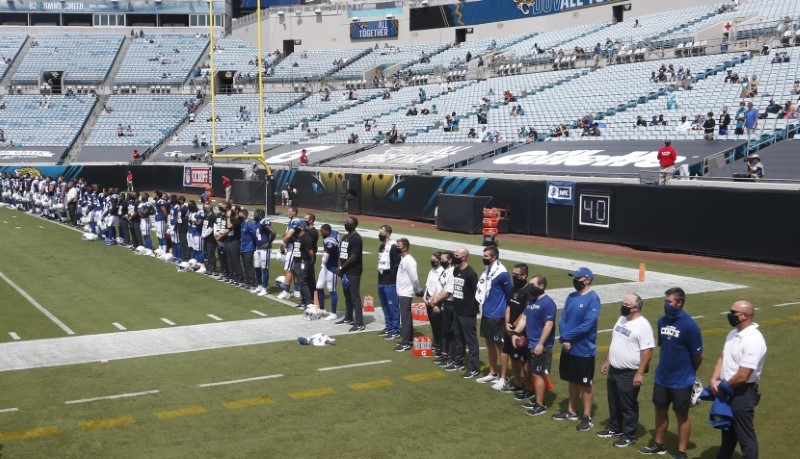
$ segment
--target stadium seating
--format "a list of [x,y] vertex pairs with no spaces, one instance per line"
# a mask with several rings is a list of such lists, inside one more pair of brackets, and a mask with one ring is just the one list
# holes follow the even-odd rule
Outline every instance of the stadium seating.
[[[502,51],[515,44],[530,37],[531,34],[523,35],[505,35],[492,38],[472,40],[461,43],[457,46],[451,47],[441,52],[430,57],[429,62],[415,64],[410,67],[413,72],[417,74],[426,74],[433,73],[438,69],[452,70],[463,66],[466,62],[466,56],[468,52],[476,59],[481,55],[491,52]],[[456,61],[458,65],[453,65]]]
[[96,101],[94,97],[82,96],[67,97],[63,96],[55,96],[49,99],[46,106],[42,105],[45,97],[37,95],[5,95],[1,101],[6,107],[2,112],[0,120],[0,127],[4,129],[6,138],[12,140],[16,146],[70,146],[82,128]]
[[[245,76],[255,78],[258,73],[257,59],[258,53],[258,49],[251,44],[231,36],[227,36],[215,39],[214,64],[215,69],[220,70],[233,70]],[[271,65],[276,60],[276,56],[272,54],[264,54],[261,61],[266,65]],[[206,59],[205,63],[210,65],[210,60]]]
[[433,44],[411,45],[399,47],[382,47],[370,50],[368,54],[352,63],[334,74],[334,78],[339,79],[361,79],[364,72],[379,67],[384,68],[399,64],[403,68],[407,67],[416,62],[424,55],[428,57],[435,55],[448,47],[448,43],[435,43]]
[[[105,105],[112,111],[101,111],[97,120],[90,133],[86,142],[86,146],[129,146],[154,145],[164,140],[185,117],[187,110],[184,105],[190,98],[179,95],[111,95]],[[126,130],[129,125],[133,131],[133,136],[119,136],[117,132],[118,125],[122,125]]]
[[27,35],[22,34],[16,35],[0,35],[0,81],[4,78],[7,71],[10,65],[5,62],[9,59],[13,62],[27,39]]
[[76,35],[68,34],[54,35],[40,35],[32,38],[33,44],[24,57],[12,80],[14,84],[37,85],[43,71],[59,71],[63,72],[65,84],[100,84],[106,79],[123,42],[123,35]]
[[[168,35],[148,35],[143,38],[133,38],[125,55],[115,79],[114,83],[120,85],[126,84],[131,85],[178,85],[186,81],[208,46],[208,38],[191,35]],[[173,52],[179,49],[179,53]]]
[[305,79],[316,80],[330,75],[342,67],[333,63],[341,58],[346,66],[369,52],[370,48],[359,48],[346,50],[305,50],[292,53],[277,65],[273,67],[274,71],[268,78],[274,81],[301,81]]

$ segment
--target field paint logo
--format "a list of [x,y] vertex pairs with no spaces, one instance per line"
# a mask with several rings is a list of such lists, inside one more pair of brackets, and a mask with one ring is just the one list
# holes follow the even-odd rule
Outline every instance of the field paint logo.
[[[614,156],[597,154],[606,150],[560,150],[551,152],[544,150],[535,150],[509,155],[505,155],[494,160],[493,164],[504,165],[541,165],[550,166],[559,165],[569,167],[589,166],[602,167],[622,167],[630,165],[640,168],[654,168],[660,166],[657,156],[657,151],[634,151],[625,155]],[[684,162],[686,157],[678,155],[676,163]]]

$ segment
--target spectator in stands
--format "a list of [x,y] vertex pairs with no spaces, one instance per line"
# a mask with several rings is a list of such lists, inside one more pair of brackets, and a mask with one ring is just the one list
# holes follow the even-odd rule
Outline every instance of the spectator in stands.
[[423,108],[420,112],[420,114],[425,115],[429,115],[431,113],[429,109],[427,107],[423,107]]
[[431,114],[433,114],[435,115],[439,113],[437,108],[436,104],[433,104],[431,110]]
[[426,99],[427,95],[425,90],[423,89],[425,88],[421,88],[420,87],[418,96],[419,102],[420,103],[424,103]]
[[536,129],[532,126],[529,126],[528,130],[529,134],[528,132],[527,142],[537,142],[538,140],[538,133]]
[[716,123],[714,119],[714,115],[713,112],[708,112],[705,120],[702,126],[704,130],[704,139],[709,140],[714,140],[714,134]]
[[390,131],[388,132],[387,137],[388,142],[392,144],[396,143],[399,137],[397,129],[395,124],[393,124]]
[[634,128],[643,127],[647,127],[647,123],[643,118],[641,115],[639,115],[634,125]]
[[564,125],[560,125],[556,127],[551,135],[551,137],[555,138],[562,137],[568,137],[568,132]]
[[671,140],[667,139],[664,143],[664,146],[658,151],[657,156],[659,160],[660,168],[659,185],[667,185],[674,172],[674,165],[677,159],[677,155],[675,150],[671,145]]
[[505,90],[503,95],[504,99],[504,102],[507,104],[511,102],[515,102],[516,100],[515,96],[511,93],[511,91],[507,89],[508,90]]
[[719,135],[728,135],[728,128],[730,124],[731,120],[730,114],[728,112],[728,106],[724,106],[719,118]]
[[132,129],[131,125],[128,125],[126,131],[126,135],[129,137],[133,137],[134,135],[133,129]]
[[0,102],[0,110],[6,109],[6,106],[4,102]]
[[119,137],[123,137],[124,135],[124,129],[122,125],[120,124],[118,124],[117,130],[117,134]]
[[132,158],[135,161],[139,161],[141,158],[141,156],[138,150],[134,149],[133,151]]
[[413,104],[406,113],[406,116],[414,116],[418,115],[418,113],[417,109]]
[[355,133],[351,133],[351,134],[348,139],[347,143],[350,144],[357,144],[359,139],[359,136]]
[[671,85],[668,89],[667,95],[666,110],[678,109],[677,98],[677,90]]
[[781,107],[780,105],[775,103],[775,102],[772,98],[765,109],[764,113],[760,114],[760,119],[766,119],[769,113],[770,114],[777,114],[781,111]]
[[308,162],[307,150],[306,149],[302,149],[301,154],[299,160],[300,164],[306,165]]
[[478,136],[476,131],[474,127],[471,127],[468,132],[467,137],[469,139],[477,139]]
[[800,94],[800,80],[795,80],[794,82],[794,86],[790,93],[794,95],[795,94]]
[[746,158],[747,165],[749,177],[755,179],[760,179],[764,178],[764,167],[761,162],[760,157],[757,153],[753,153]]
[[488,124],[488,111],[485,105],[482,105],[479,110],[476,116],[477,116],[477,120],[478,124]]
[[691,124],[691,130],[702,130],[705,119],[699,114],[697,114]]
[[207,137],[204,131],[201,131],[200,138],[200,145],[201,147],[205,147],[208,146]]
[[791,101],[789,100],[788,99],[784,106],[778,114],[778,118],[781,119],[788,119],[792,117],[795,111]]
[[639,19],[635,19],[635,21],[633,25],[634,28],[638,28],[642,26],[641,25],[639,22]]
[[745,129],[746,127],[748,137],[754,134],[757,128],[758,124],[758,119],[759,113],[758,109],[754,108],[753,103],[749,102],[747,106],[748,110],[744,113],[745,121]]

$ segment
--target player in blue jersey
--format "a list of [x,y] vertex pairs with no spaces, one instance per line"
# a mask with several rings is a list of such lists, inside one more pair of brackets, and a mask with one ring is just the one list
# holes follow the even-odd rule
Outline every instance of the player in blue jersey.
[[119,210],[119,196],[116,194],[112,194],[107,196],[104,208],[104,220],[106,228],[106,246],[117,245],[117,233],[116,228],[119,224],[119,220],[118,216]]
[[267,218],[264,209],[257,209],[254,214],[254,221],[257,232],[256,250],[254,256],[254,264],[256,279],[258,286],[255,293],[262,297],[268,294],[267,288],[269,281],[269,265],[271,257],[271,246],[277,234],[271,226],[271,221]]
[[510,389],[510,384],[508,378],[508,355],[502,352],[505,333],[505,314],[508,301],[513,292],[513,285],[510,274],[499,259],[499,249],[493,245],[484,247],[482,261],[485,268],[479,279],[476,295],[476,299],[481,306],[482,314],[480,328],[480,336],[484,338],[488,353],[489,375],[498,375],[498,368],[497,361],[499,356],[501,363],[500,376],[491,387],[496,390]]
[[205,215],[203,210],[199,208],[194,200],[190,200],[187,206],[188,210],[187,215],[188,222],[187,237],[191,258],[196,260],[200,263],[204,262],[203,242],[201,236]]
[[[284,256],[284,273],[285,277],[284,290],[278,296],[279,299],[287,299],[290,297],[291,285],[294,278],[293,265],[297,254],[295,253],[299,248],[298,239],[300,234],[296,229],[297,224],[302,220],[298,218],[298,210],[296,206],[291,206],[287,208],[287,215],[289,219],[283,241],[281,252]],[[294,293],[295,298],[300,298],[300,287],[296,281]]]
[[177,196],[173,195],[170,201],[170,217],[169,222],[171,231],[172,249],[173,260],[177,263],[181,263],[183,256],[183,251],[182,250],[184,242],[180,230],[180,226],[182,222],[181,204],[178,200]]
[[329,292],[331,299],[331,312],[323,318],[326,320],[332,320],[337,318],[337,309],[338,299],[337,286],[338,280],[336,272],[338,266],[339,250],[339,235],[337,231],[333,230],[329,224],[323,224],[320,228],[320,232],[323,238],[323,247],[324,253],[322,259],[321,268],[316,285],[319,307],[321,310],[325,310],[325,288]]
[[140,218],[140,229],[143,240],[143,244],[146,249],[152,249],[151,222],[150,218],[154,212],[153,204],[149,200],[150,198],[148,193],[142,193],[140,196],[140,201],[137,207],[137,212]]
[[155,200],[155,204],[154,208],[155,220],[154,230],[155,230],[159,248],[165,253],[167,252],[167,241],[166,237],[167,233],[168,209],[168,204],[164,197],[163,191],[158,190],[154,190]]

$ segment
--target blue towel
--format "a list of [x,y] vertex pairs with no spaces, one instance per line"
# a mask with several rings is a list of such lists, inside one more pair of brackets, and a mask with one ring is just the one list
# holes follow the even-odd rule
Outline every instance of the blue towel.
[[[700,396],[701,400],[713,401],[709,414],[709,423],[715,428],[723,430],[730,430],[733,426],[733,414],[730,402],[730,397],[721,384],[720,387],[721,396],[714,396],[711,392],[710,387],[705,387]],[[731,387],[724,383],[729,388]]]

